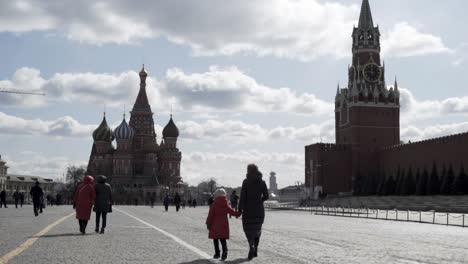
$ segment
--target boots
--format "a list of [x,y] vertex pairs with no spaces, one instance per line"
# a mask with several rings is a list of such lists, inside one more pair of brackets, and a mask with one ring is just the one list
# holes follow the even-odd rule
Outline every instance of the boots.
[[256,237],[254,243],[254,251],[255,249],[254,253],[254,257],[257,257],[258,247],[260,239],[260,237]]
[[227,258],[228,253],[227,250],[223,250],[221,258],[222,261],[226,260]]

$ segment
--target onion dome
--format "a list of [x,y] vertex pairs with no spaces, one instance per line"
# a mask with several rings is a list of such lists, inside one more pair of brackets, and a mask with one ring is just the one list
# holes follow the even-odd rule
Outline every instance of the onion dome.
[[172,137],[173,138],[177,138],[179,135],[179,130],[173,121],[172,116],[171,114],[171,117],[168,123],[164,128],[162,132],[164,138]]
[[146,79],[147,75],[148,75],[144,67],[144,63],[141,70],[139,73],[140,78],[142,79]]
[[112,141],[113,139],[113,135],[112,130],[108,125],[106,121],[105,115],[105,113],[102,121],[98,128],[93,132],[93,137],[94,141]]
[[128,125],[128,124],[125,119],[125,115],[121,123],[114,131],[114,135],[117,140],[119,140],[132,139],[135,134],[134,129]]

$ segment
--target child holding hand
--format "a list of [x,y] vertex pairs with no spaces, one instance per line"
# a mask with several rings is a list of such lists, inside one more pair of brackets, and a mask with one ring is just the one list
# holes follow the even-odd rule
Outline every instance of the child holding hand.
[[215,252],[214,258],[216,259],[220,258],[219,242],[221,242],[222,248],[222,253],[221,260],[226,260],[228,251],[226,239],[229,239],[229,227],[228,214],[238,217],[242,214],[236,211],[229,206],[226,196],[226,191],[223,189],[217,189],[214,194],[214,201],[210,207],[208,216],[206,220],[206,224],[209,231],[209,239],[213,239],[214,246]]

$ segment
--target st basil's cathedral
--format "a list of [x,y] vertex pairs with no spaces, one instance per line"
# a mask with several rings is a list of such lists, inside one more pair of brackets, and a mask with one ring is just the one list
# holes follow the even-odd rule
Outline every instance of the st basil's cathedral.
[[[124,114],[122,122],[114,130],[108,125],[105,114],[101,123],[94,131],[92,135],[94,139],[87,169],[87,173],[92,176],[103,175],[107,176],[109,182],[116,188],[144,188],[160,186],[170,186],[181,182],[180,169],[181,153],[177,146],[177,140],[179,136],[179,130],[174,122],[171,114],[169,121],[162,131],[162,139],[158,145],[154,126],[153,113],[147,95],[146,84],[147,73],[143,65],[143,69],[139,72],[140,82],[139,92],[134,105],[130,113],[130,118],[128,124]],[[116,146],[112,145],[115,139]]]

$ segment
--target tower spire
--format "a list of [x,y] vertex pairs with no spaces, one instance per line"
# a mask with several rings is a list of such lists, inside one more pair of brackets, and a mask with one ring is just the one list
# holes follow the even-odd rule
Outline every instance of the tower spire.
[[358,28],[365,29],[369,29],[374,27],[371,11],[369,1],[367,0],[363,0],[361,8],[361,11],[359,21]]
[[394,89],[396,91],[398,91],[398,87],[397,78],[395,75]]

